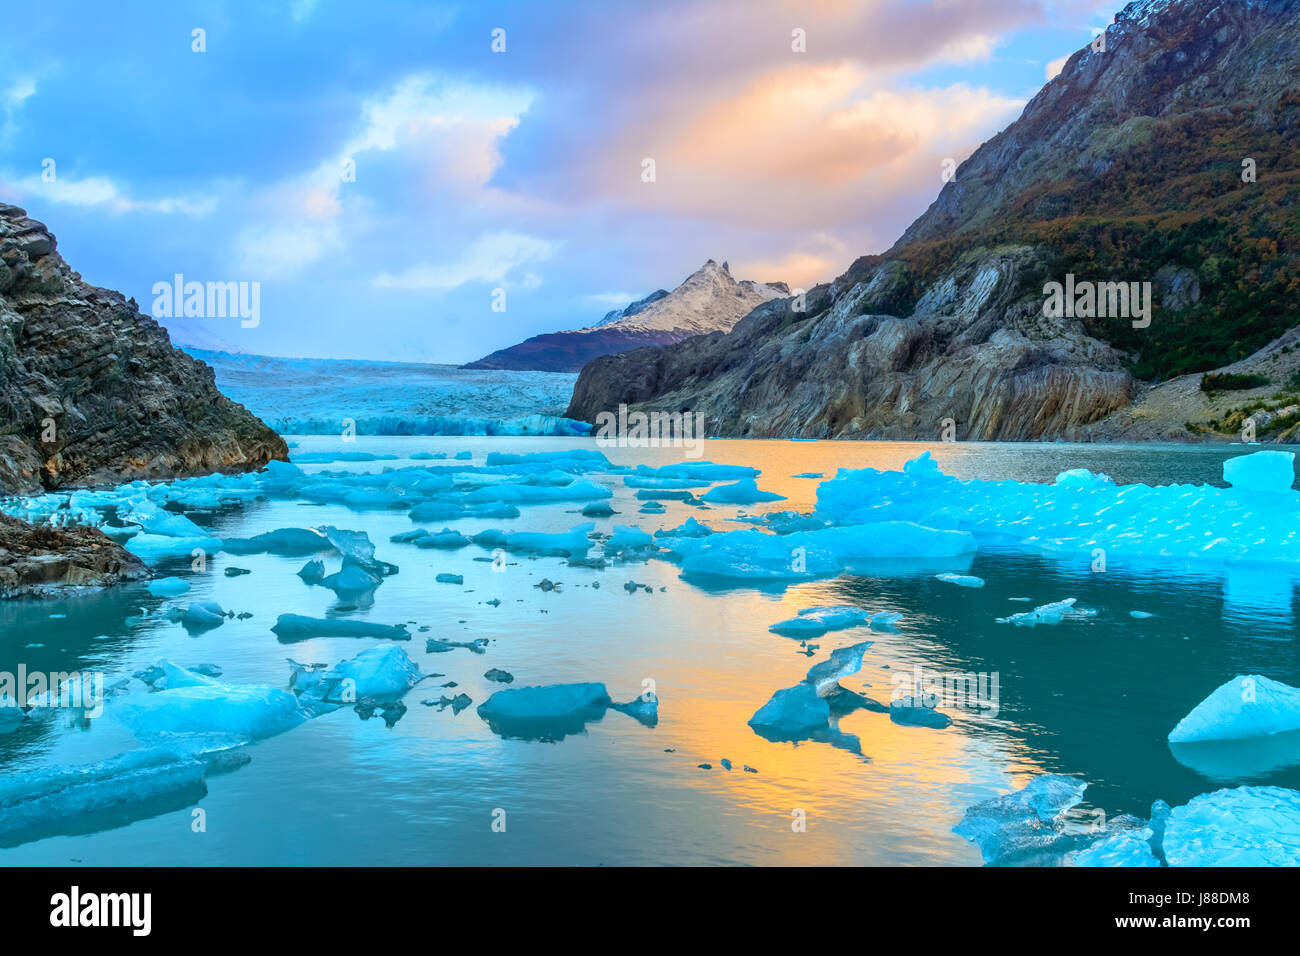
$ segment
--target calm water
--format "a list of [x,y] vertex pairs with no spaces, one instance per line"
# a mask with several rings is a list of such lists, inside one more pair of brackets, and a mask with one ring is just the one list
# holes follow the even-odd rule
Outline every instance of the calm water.
[[[987,549],[949,568],[983,577],[983,590],[936,582],[933,568],[772,588],[706,589],[681,581],[673,564],[660,561],[596,570],[568,568],[561,558],[520,559],[497,574],[477,546],[445,554],[387,542],[389,535],[414,527],[405,513],[283,502],[259,502],[240,510],[195,518],[219,536],[248,536],[278,527],[325,525],[365,530],[401,572],[378,587],[372,606],[341,615],[384,623],[414,622],[408,652],[424,671],[444,674],[407,693],[408,712],[393,728],[342,709],[251,747],[249,765],[208,779],[205,832],[191,832],[191,807],[167,808],[114,830],[56,836],[0,850],[1,864],[672,864],[980,864],[978,851],[950,831],[967,806],[1047,772],[1078,774],[1089,781],[1088,807],[1145,815],[1156,797],[1176,805],[1201,792],[1245,781],[1300,787],[1300,752],[1202,754],[1184,766],[1164,741],[1173,725],[1215,687],[1237,673],[1258,673],[1299,685],[1291,577],[1259,569],[1223,574],[1112,562],[1094,575],[1086,558],[1061,560]],[[0,603],[0,670],[104,670],[109,682],[162,658],[222,666],[224,681],[287,685],[287,660],[338,662],[375,642],[336,637],[283,646],[268,629],[280,613],[330,616],[336,597],[295,577],[305,558],[220,555],[198,576],[181,560],[158,569],[188,577],[194,589],[180,601],[208,598],[253,616],[192,637],[179,624],[125,619],[166,603],[135,586],[60,603]],[[706,459],[761,467],[759,485],[791,499],[765,506],[700,510],[669,501],[666,515],[642,515],[620,479],[607,477],[619,515],[596,526],[673,527],[690,515],[725,531],[741,510],[811,509],[818,481],[790,476],[853,467],[897,468],[928,446],[947,473],[1045,482],[1070,466],[1107,472],[1121,483],[1218,482],[1221,462],[1241,447],[757,442],[716,441],[707,444]],[[844,717],[839,729],[860,739],[862,756],[823,743],[771,744],[745,723],[776,689],[791,685],[833,648],[866,639],[876,641],[847,687],[888,702],[896,671],[985,672],[1000,675],[997,714],[955,709],[948,730],[903,727],[865,710]],[[482,677],[493,666],[515,674],[514,686],[602,680],[615,700],[631,699],[651,677],[660,696],[660,721],[653,730],[612,711],[582,734],[554,743],[500,739],[470,707],[458,714],[419,705],[422,699],[465,692],[477,706],[499,687]],[[0,736],[4,772],[99,759],[134,745],[125,732],[102,719],[83,729],[51,723]],[[809,604],[848,603],[905,614],[896,634],[853,630],[826,634],[812,659],[767,627]],[[570,439],[363,438],[345,447],[332,438],[302,438],[298,451],[340,450],[473,452],[559,450],[584,444]],[[529,507],[514,521],[473,519],[446,524],[470,534],[488,527],[561,531],[582,520],[572,503]],[[1100,612],[1091,619],[1029,629],[993,623],[996,618],[1067,597]],[[424,652],[429,637],[490,639],[486,654]],[[616,463],[665,463],[682,457],[674,450],[607,451]],[[307,466],[307,470],[401,466],[404,462]],[[464,574],[464,587],[433,583],[442,570]],[[628,579],[655,586],[654,595],[624,591]],[[807,832],[791,832],[794,810],[806,812]],[[506,833],[491,829],[496,809],[506,811]],[[562,584],[557,592],[534,587],[544,576]],[[231,563],[253,573],[226,578]]]

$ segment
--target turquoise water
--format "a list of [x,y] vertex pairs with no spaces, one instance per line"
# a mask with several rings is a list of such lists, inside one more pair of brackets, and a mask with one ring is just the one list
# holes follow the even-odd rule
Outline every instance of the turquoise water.
[[[335,594],[297,579],[303,557],[215,555],[203,574],[191,574],[188,559],[161,563],[158,573],[185,576],[194,587],[181,601],[209,598],[251,616],[192,637],[180,624],[134,617],[167,603],[136,585],[61,602],[11,601],[0,605],[0,670],[104,670],[109,683],[161,658],[221,665],[227,682],[288,684],[287,661],[336,663],[377,642],[341,637],[284,645],[268,630],[282,612],[412,624],[408,652],[424,671],[442,673],[406,694],[407,712],[392,728],[344,708],[249,747],[250,764],[207,779],[205,832],[193,832],[193,805],[155,807],[124,825],[56,835],[0,849],[0,864],[180,864],[980,864],[979,852],[950,831],[968,806],[1048,772],[1076,774],[1089,782],[1086,807],[1144,815],[1157,797],[1176,805],[1208,790],[1244,782],[1300,787],[1300,742],[1174,755],[1167,731],[1213,689],[1238,673],[1258,673],[1299,686],[1292,577],[1264,566],[1231,572],[1112,560],[1097,574],[1086,556],[1060,559],[985,547],[968,560],[778,587],[705,588],[682,581],[674,564],[658,560],[597,570],[566,567],[564,559],[515,557],[498,572],[477,546],[446,553],[389,543],[388,536],[414,527],[405,513],[265,500],[219,515],[192,515],[219,537],[329,524],[369,532],[382,558],[402,569],[379,587],[370,606],[341,611]],[[1219,482],[1221,462],[1242,447],[715,441],[706,444],[706,459],[762,468],[759,486],[790,498],[772,505],[699,509],[669,501],[666,515],[643,515],[618,477],[593,475],[614,488],[616,516],[596,523],[673,528],[691,515],[724,531],[739,512],[812,508],[818,481],[790,476],[847,467],[897,468],[929,447],[945,472],[964,477],[1049,481],[1067,467],[1106,472],[1122,483]],[[904,727],[867,710],[845,716],[838,729],[859,739],[861,755],[822,742],[771,743],[745,724],[776,689],[791,685],[832,649],[866,639],[875,641],[847,688],[888,702],[894,675],[913,670],[998,674],[997,710],[955,709],[948,729]],[[654,729],[615,712],[557,743],[500,738],[474,711],[498,686],[482,676],[491,667],[512,672],[514,686],[602,680],[616,700],[629,700],[652,678],[661,701]],[[0,740],[0,768],[7,773],[100,759],[135,745],[109,720],[27,722]],[[903,613],[895,633],[857,629],[826,634],[812,658],[767,627],[811,604],[846,604]],[[560,450],[585,445],[572,439],[361,438],[353,445],[313,436],[295,451],[439,452]],[[578,524],[580,504],[525,506],[521,518],[436,522],[471,534],[488,527],[556,531]],[[1067,597],[1098,611],[1092,618],[1030,629],[997,624],[994,619]],[[486,653],[425,654],[424,638],[489,639]],[[604,450],[615,463],[680,461],[680,450]],[[959,588],[934,579],[936,569],[979,575],[984,589]],[[457,714],[419,701],[462,692],[474,705]],[[388,461],[304,468],[367,470],[417,463]],[[464,575],[463,587],[433,582],[444,570]],[[624,590],[629,579],[653,586],[654,594]],[[560,583],[558,591],[534,588],[544,577]],[[228,564],[252,573],[226,578]],[[791,829],[800,810],[807,830]]]

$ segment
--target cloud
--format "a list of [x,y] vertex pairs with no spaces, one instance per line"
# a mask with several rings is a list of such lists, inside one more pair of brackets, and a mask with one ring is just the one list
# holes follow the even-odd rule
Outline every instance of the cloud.
[[[482,236],[458,257],[444,263],[416,265],[396,274],[384,272],[375,277],[373,284],[378,287],[411,290],[450,290],[470,282],[503,283],[514,270],[526,264],[540,262],[550,258],[559,247],[558,243],[518,233],[502,232]],[[534,288],[541,283],[541,278],[532,272],[520,276],[520,284],[526,288]]]
[[37,197],[58,203],[87,207],[97,207],[116,214],[139,212],[198,217],[209,214],[216,206],[216,198],[209,196],[181,196],[150,198],[134,197],[112,179],[105,177],[89,177],[81,179],[70,179],[58,173],[56,164],[53,181],[45,181],[40,176],[12,177],[0,177],[4,189],[22,198]]
[[1045,77],[1048,82],[1059,75],[1073,53],[1068,53],[1060,57],[1049,62],[1045,69]]
[[[359,220],[342,229],[340,222],[348,205],[375,210],[370,219],[386,214],[399,219],[411,215],[411,198],[450,191],[458,202],[468,202],[476,190],[484,190],[501,163],[499,142],[515,128],[535,96],[527,90],[446,81],[427,72],[405,76],[385,93],[362,101],[354,131],[310,171],[262,190],[255,206],[263,210],[258,223],[245,229],[236,239],[236,256],[243,269],[259,268],[272,277],[291,277],[342,249],[345,237],[358,232]],[[375,173],[380,166],[403,177],[397,201],[393,199],[394,184],[386,174]],[[280,250],[281,245],[303,239],[300,249]]]

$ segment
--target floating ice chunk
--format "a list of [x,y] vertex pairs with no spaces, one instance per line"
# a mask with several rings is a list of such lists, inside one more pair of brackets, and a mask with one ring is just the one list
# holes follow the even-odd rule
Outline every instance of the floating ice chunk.
[[606,517],[614,515],[616,513],[610,504],[606,501],[596,501],[588,504],[583,507],[581,514],[585,517]]
[[802,638],[821,636],[831,630],[841,629],[866,624],[869,619],[869,612],[852,606],[815,606],[802,609],[797,612],[797,616],[771,625],[769,631],[784,636]]
[[340,593],[361,593],[375,589],[380,582],[379,578],[354,565],[344,565],[339,572],[329,575],[320,580],[320,585]]
[[[701,540],[685,554],[682,566],[683,577],[712,577],[740,579],[795,580],[838,574],[854,563],[892,558],[942,558],[958,556],[976,549],[974,537],[965,532],[932,529],[908,522],[881,522],[876,524],[828,528],[779,536],[752,530],[718,533]],[[681,539],[676,539],[674,550],[679,550]]]
[[[504,535],[503,545],[507,550],[538,553],[545,555],[563,555],[568,556],[585,554],[592,544],[586,535],[596,527],[593,521],[574,526],[569,532],[555,533],[533,532],[512,532]],[[482,543],[476,535],[475,542]]]
[[1153,831],[1148,827],[1122,830],[1072,855],[1074,866],[1087,867],[1158,867],[1162,865],[1152,850]]
[[837,683],[840,679],[858,672],[861,668],[864,653],[874,642],[868,641],[833,650],[828,660],[814,665],[807,673],[805,681],[813,686],[819,697],[827,697],[836,691],[841,689]]
[[632,489],[684,490],[708,486],[711,482],[705,479],[695,478],[672,478],[636,475],[629,475],[624,478],[625,487]]
[[611,554],[621,551],[633,550],[654,547],[654,539],[650,534],[634,526],[628,526],[614,525],[612,536],[604,542],[604,550],[606,554]]
[[226,622],[225,612],[217,602],[206,600],[190,603],[182,614],[180,619],[183,624],[192,627],[205,628],[216,627]]
[[1172,744],[1216,740],[1238,740],[1271,735],[1300,729],[1300,689],[1260,675],[1239,675],[1217,688],[1176,725],[1167,738]]
[[165,577],[152,580],[146,587],[150,594],[157,596],[173,597],[185,593],[190,590],[191,586],[187,581],[177,577]]
[[272,736],[296,726],[307,719],[293,694],[277,688],[257,685],[236,685],[212,682],[172,688],[154,693],[141,693],[113,699],[106,712],[143,740],[167,735],[225,735],[252,740]]
[[271,629],[281,642],[293,642],[316,637],[372,637],[391,640],[410,640],[410,635],[403,625],[386,625],[362,621],[339,619],[319,619],[293,614],[282,614]]
[[610,708],[632,717],[645,726],[650,727],[658,726],[658,697],[653,693],[648,691],[626,703],[610,703]]
[[689,517],[684,523],[673,529],[659,529],[654,534],[655,538],[672,537],[700,538],[715,534],[713,529],[699,522],[693,517]]
[[146,533],[178,538],[201,538],[207,536],[207,532],[187,517],[167,511],[148,501],[140,501],[133,504],[128,512],[119,516],[125,521],[140,525]]
[[701,500],[711,503],[749,504],[768,501],[785,500],[785,496],[757,489],[755,478],[745,478],[732,484],[716,486],[702,495]]
[[396,569],[392,566],[375,558],[375,546],[366,532],[339,529],[332,526],[324,526],[315,530],[323,535],[330,545],[342,555],[344,565],[358,567],[376,576],[393,573]]
[[413,539],[416,546],[425,549],[454,549],[468,546],[472,541],[460,533],[449,528],[443,528],[439,533],[426,533]]
[[1076,602],[1076,598],[1069,598],[1061,601],[1037,607],[1031,611],[1018,613],[1005,618],[996,619],[998,623],[1011,623],[1017,626],[1026,626],[1031,627],[1041,624],[1058,624],[1063,620]]
[[1135,619],[1148,619],[1154,617],[1155,615],[1149,612],[1135,610],[1129,612],[1131,617]]
[[1064,814],[1082,801],[1088,783],[1074,777],[1054,774],[1041,774],[1019,791],[985,801],[969,808],[953,831],[979,847],[985,863],[1014,862],[1017,857],[1051,848],[1073,849],[1073,841],[1065,837]]
[[1290,491],[1295,479],[1294,453],[1278,451],[1260,451],[1252,454],[1230,458],[1223,462],[1223,480],[1236,491],[1270,493]]
[[459,585],[464,583],[462,575],[448,572],[444,572],[436,574],[435,581],[438,583],[447,583]]
[[564,486],[525,484],[505,484],[484,486],[468,493],[465,497],[467,503],[496,502],[510,502],[521,504],[611,498],[614,492],[607,486],[583,477]]
[[126,543],[124,548],[149,564],[167,557],[186,556],[197,550],[212,554],[222,549],[222,540],[212,537],[179,537],[144,533],[133,536]]
[[802,682],[791,687],[778,690],[749,720],[748,724],[757,730],[762,730],[782,738],[802,738],[829,727],[830,709],[826,700],[817,694],[817,690],[811,683]]
[[390,699],[402,694],[426,678],[401,647],[379,645],[368,649],[320,674],[303,693],[307,696],[334,703],[353,703],[365,697],[381,700]]
[[971,588],[980,588],[985,585],[985,581],[981,578],[971,575],[963,575],[946,572],[935,575],[936,579],[959,586]]
[[570,734],[582,732],[587,723],[600,720],[612,702],[603,683],[579,683],[515,688],[498,691],[476,709],[494,732],[504,737],[557,741]]
[[471,452],[467,450],[463,450],[458,452],[453,456],[455,460],[471,460],[473,456]]
[[474,653],[481,654],[485,652],[489,640],[485,638],[478,638],[467,642],[445,641],[430,637],[426,642],[426,653],[442,653],[449,652],[457,648],[469,649]]
[[1088,489],[1103,486],[1114,486],[1114,481],[1109,475],[1093,472],[1085,468],[1077,468],[1060,472],[1055,479],[1056,486],[1083,489]]
[[636,492],[636,499],[644,501],[656,501],[663,500],[692,502],[696,500],[694,492],[687,490],[644,488]]
[[[580,463],[586,470],[604,470],[611,467],[609,460],[602,452],[589,449],[572,449],[564,451],[518,454],[491,452],[486,456],[486,466],[491,467],[563,463]],[[471,458],[468,452],[458,453],[457,458]]]
[[310,554],[331,549],[332,545],[320,530],[297,528],[280,528],[248,538],[235,538],[225,539],[222,544],[222,549],[231,554],[244,554],[271,553],[285,555]]
[[309,584],[314,584],[319,583],[325,578],[325,567],[324,562],[318,559],[314,559],[307,562],[297,573],[300,578],[305,582]]
[[[207,793],[204,783],[205,764],[200,760],[178,756],[167,748],[149,748],[131,751],[88,766],[30,769],[0,776],[0,832],[10,844],[19,832],[39,829],[39,836],[49,835],[50,829],[71,828],[65,832],[84,832],[88,827],[87,816],[106,811],[114,811],[112,825],[120,826],[146,816],[191,804]],[[161,799],[173,798],[166,806],[160,806]]]
[[1300,866],[1300,791],[1273,786],[1245,786],[1234,789],[1224,789],[1195,797],[1184,806],[1172,808],[1161,843],[1168,866]]
[[462,517],[466,510],[462,503],[449,501],[428,501],[418,503],[412,506],[409,513],[410,520],[419,522],[452,520]]
[[890,702],[888,710],[892,722],[906,726],[926,727],[936,729],[945,729],[953,723],[951,717],[924,703],[914,702],[914,698],[908,696]]
[[708,482],[755,478],[761,473],[754,467],[712,463],[707,461],[685,462],[653,468],[646,466],[638,467],[637,474],[652,477],[687,479],[699,479]]
[[903,469],[904,474],[917,478],[934,477],[942,477],[941,472],[937,463],[932,457],[931,452],[927,450],[917,457],[906,462]]

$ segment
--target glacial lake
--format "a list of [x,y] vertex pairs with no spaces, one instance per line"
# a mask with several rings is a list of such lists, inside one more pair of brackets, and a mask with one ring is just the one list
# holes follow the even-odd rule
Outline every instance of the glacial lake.
[[[1113,560],[1098,574],[1085,554],[1061,559],[989,546],[941,568],[984,578],[983,589],[937,581],[934,568],[903,567],[785,586],[709,588],[686,582],[667,560],[617,564],[603,571],[567,566],[565,558],[513,555],[497,570],[479,546],[444,552],[388,542],[390,536],[416,527],[405,512],[277,500],[192,517],[218,537],[249,536],[281,527],[334,526],[368,532],[380,558],[401,567],[375,590],[372,604],[341,612],[336,594],[298,579],[305,557],[215,554],[198,575],[182,557],[155,566],[193,584],[179,602],[208,599],[253,616],[192,635],[181,624],[140,614],[168,603],[136,584],[69,600],[0,602],[0,671],[103,671],[109,683],[164,658],[182,665],[217,664],[223,681],[288,686],[289,659],[333,664],[381,641],[347,637],[282,644],[269,628],[282,613],[409,624],[413,640],[401,645],[423,671],[440,674],[406,693],[407,712],[392,727],[345,707],[250,746],[247,766],[207,776],[204,830],[195,832],[192,801],[115,827],[101,820],[21,844],[0,840],[0,863],[10,865],[341,865],[604,864],[981,865],[979,850],[951,831],[968,807],[1048,772],[1077,775],[1089,783],[1084,808],[1146,816],[1156,798],[1180,805],[1197,794],[1244,783],[1300,787],[1300,744],[1265,755],[1233,747],[1181,762],[1165,740],[1171,728],[1210,692],[1236,674],[1259,674],[1300,686],[1291,574],[1266,566],[1224,570]],[[795,474],[865,467],[896,469],[928,448],[943,470],[958,477],[1048,482],[1066,468],[1090,468],[1123,483],[1217,483],[1224,459],[1258,449],[1233,446],[708,441],[703,459],[761,468],[759,487],[788,496],[788,502],[701,509],[670,500],[663,515],[644,515],[619,476],[588,476],[613,487],[616,516],[595,523],[669,529],[692,517],[726,531],[740,513],[813,509],[818,482]],[[839,732],[858,738],[861,754],[824,742],[770,743],[746,724],[777,689],[793,685],[832,649],[865,640],[874,642],[845,687],[888,704],[896,673],[998,675],[997,707],[947,710],[954,722],[945,729],[898,725],[885,714],[859,709],[840,719]],[[502,738],[474,710],[502,686],[483,677],[491,667],[514,674],[513,687],[600,680],[615,701],[631,700],[651,678],[660,700],[657,727],[614,711],[558,742]],[[138,744],[108,719],[28,721],[0,738],[0,770],[8,774],[101,760]],[[309,471],[413,466],[410,453],[471,451],[478,465],[487,453],[596,448],[590,439],[301,437],[294,453],[341,451],[396,453],[404,460],[302,466]],[[895,631],[855,628],[817,637],[814,655],[767,628],[805,607],[830,603],[902,612]],[[521,506],[521,518],[427,522],[429,528],[563,531],[581,522],[581,502]],[[996,623],[995,619],[1069,597],[1097,614],[1031,629]],[[616,465],[683,461],[680,449],[602,449]],[[489,640],[485,652],[425,653],[427,638]],[[474,702],[458,713],[419,702],[459,692]],[[463,575],[461,586],[434,582],[442,571]],[[627,580],[653,586],[629,594]],[[228,578],[231,564],[252,573]]]

